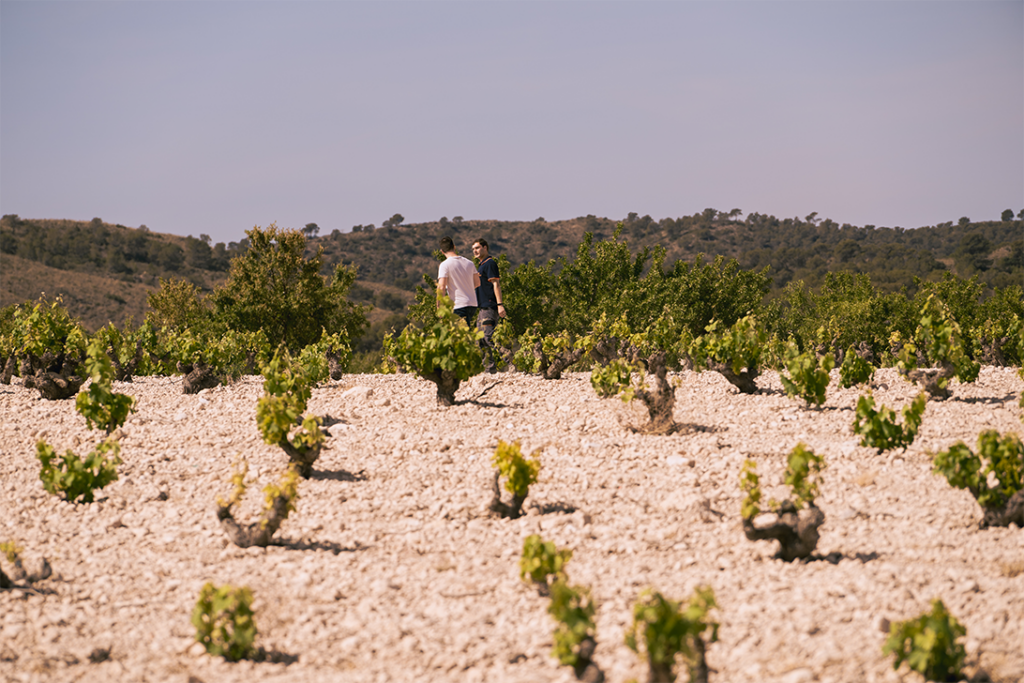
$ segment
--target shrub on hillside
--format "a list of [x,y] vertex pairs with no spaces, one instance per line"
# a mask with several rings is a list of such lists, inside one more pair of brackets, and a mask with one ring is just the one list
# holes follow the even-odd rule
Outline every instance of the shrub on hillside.
[[244,255],[232,259],[228,282],[211,296],[218,318],[234,330],[252,332],[262,331],[273,347],[283,343],[293,353],[298,353],[302,348],[319,340],[323,330],[332,333],[344,331],[349,339],[358,338],[367,323],[363,306],[347,301],[347,294],[356,277],[356,268],[338,264],[329,283],[320,273],[323,265],[323,250],[322,245],[311,259],[305,257],[306,238],[299,230],[282,230],[273,225],[263,229],[257,226],[246,232],[250,245]]

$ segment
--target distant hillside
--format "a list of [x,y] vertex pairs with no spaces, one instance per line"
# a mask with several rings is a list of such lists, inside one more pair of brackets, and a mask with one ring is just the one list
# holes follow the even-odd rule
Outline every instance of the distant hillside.
[[6,254],[0,254],[0,307],[27,301],[34,301],[43,295],[50,300],[57,296],[61,297],[69,312],[89,330],[94,331],[112,321],[120,326],[130,316],[140,323],[147,309],[146,294],[157,289],[153,286],[115,279],[102,275],[56,269],[42,264]]
[[[801,280],[815,287],[828,271],[864,272],[885,292],[913,286],[913,278],[937,279],[949,270],[964,278],[974,275],[991,288],[1024,283],[1024,225],[1020,219],[981,222],[961,221],[914,229],[843,225],[815,216],[782,219],[753,212],[740,221],[736,210],[727,213],[709,209],[691,216],[657,221],[630,213],[620,234],[634,252],[659,245],[664,249],[666,268],[679,260],[692,262],[698,254],[734,258],[747,270],[770,266],[775,295],[790,281]],[[71,312],[93,330],[111,321],[121,325],[129,315],[141,320],[146,310],[146,294],[157,288],[160,278],[182,278],[209,292],[226,279],[231,257],[244,252],[247,241],[212,244],[206,235],[184,237],[93,221],[25,219],[10,214],[0,219],[0,306],[60,294]],[[356,264],[360,276],[349,297],[376,306],[370,317],[372,326],[362,346],[373,347],[388,328],[404,324],[404,311],[424,273],[436,276],[437,264],[433,256],[439,236],[451,235],[462,253],[469,255],[473,240],[486,238],[494,255],[505,254],[513,267],[533,260],[540,266],[558,258],[573,259],[585,232],[591,232],[597,241],[608,239],[616,230],[615,220],[587,216],[563,221],[446,220],[409,225],[359,226],[352,232],[316,236],[316,225],[306,226],[309,253],[324,247],[326,275],[339,263]]]
[[[692,216],[658,221],[632,214],[624,223],[620,239],[627,240],[634,253],[645,247],[664,247],[666,268],[679,260],[691,262],[700,254],[736,259],[744,269],[770,268],[776,292],[792,280],[803,280],[811,287],[820,283],[827,272],[843,270],[866,273],[884,291],[896,291],[903,286],[912,287],[913,277],[936,279],[949,269],[963,278],[977,274],[981,282],[996,287],[1024,283],[1024,225],[1020,219],[974,223],[966,220],[917,229],[857,227],[815,217],[781,219],[756,213],[737,221],[734,211],[727,214],[710,209]],[[473,241],[482,237],[490,243],[492,255],[506,254],[513,267],[532,260],[541,266],[558,257],[572,259],[585,231],[594,234],[596,241],[610,238],[617,224],[609,219],[588,216],[565,221],[446,221],[376,228],[347,233],[337,232],[311,240],[310,246],[323,245],[328,263],[357,264],[361,280],[391,284],[401,289],[412,290],[424,272],[436,276],[437,266],[432,254],[441,235],[451,235],[461,253],[468,255]]]
[[225,280],[230,256],[243,247],[237,244],[212,246],[202,239],[151,232],[143,228],[134,229],[105,223],[98,219],[87,221],[23,219],[7,214],[0,221],[0,306],[35,300],[44,294],[49,298],[60,294],[71,315],[81,320],[88,329],[94,330],[110,322],[120,325],[131,315],[140,323],[146,311],[146,295],[159,286],[159,279],[173,277],[188,280],[207,292]]

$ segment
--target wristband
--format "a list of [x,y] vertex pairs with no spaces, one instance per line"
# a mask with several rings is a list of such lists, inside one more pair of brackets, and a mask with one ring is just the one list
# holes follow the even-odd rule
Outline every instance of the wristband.
[[503,303],[499,303],[501,302],[497,303],[497,306],[502,306],[503,308]]

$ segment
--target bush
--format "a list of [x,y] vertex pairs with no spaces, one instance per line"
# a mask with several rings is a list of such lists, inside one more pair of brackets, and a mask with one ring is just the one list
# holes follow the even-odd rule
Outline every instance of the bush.
[[873,396],[869,394],[860,396],[857,402],[853,432],[862,437],[859,445],[875,448],[878,453],[897,448],[906,449],[913,442],[920,427],[927,400],[926,394],[921,392],[911,404],[902,408],[903,424],[897,424],[895,411],[883,405],[876,412]]
[[196,641],[203,644],[209,654],[216,656],[222,656],[231,661],[236,661],[251,656],[255,652],[253,646],[257,633],[252,607],[253,595],[248,587],[237,588],[227,585],[218,587],[208,582],[203,587],[192,613],[191,620],[196,629]]
[[12,376],[17,374],[25,378],[24,387],[37,389],[42,397],[49,400],[60,400],[75,396],[84,380],[77,371],[85,352],[86,333],[79,323],[71,318],[59,297],[48,305],[42,300],[34,304],[19,304],[7,310],[0,339],[0,360],[3,364],[0,382],[9,384]]
[[320,428],[321,418],[313,416],[303,417],[312,389],[312,381],[305,368],[292,361],[287,349],[282,347],[263,369],[264,381],[264,394],[257,402],[256,416],[258,428],[266,443],[279,446],[287,454],[301,476],[307,478],[311,475],[313,466],[318,457],[325,438]]
[[76,409],[84,417],[89,428],[103,428],[108,435],[123,424],[130,413],[134,411],[135,399],[128,395],[112,392],[112,383],[114,372],[113,366],[105,351],[103,340],[95,339],[89,344],[85,367],[92,381],[87,391],[79,393],[76,398]]
[[302,349],[297,360],[299,365],[303,366],[312,384],[317,384],[325,380],[329,377],[334,380],[339,380],[348,368],[352,359],[352,351],[351,346],[344,332],[329,334],[324,330],[319,341]]
[[319,247],[313,258],[305,258],[306,239],[299,230],[281,230],[272,225],[264,229],[256,227],[246,232],[250,246],[243,255],[232,259],[228,282],[211,295],[218,317],[234,330],[251,332],[262,331],[274,347],[282,343],[293,353],[297,353],[304,347],[318,341],[324,328],[331,334],[344,331],[349,339],[358,339],[367,323],[363,305],[348,302],[347,294],[356,277],[356,268],[337,265],[329,285],[320,273],[323,263],[323,248]]
[[830,381],[830,372],[835,365],[835,361],[831,352],[818,359],[813,352],[800,353],[796,343],[792,340],[786,345],[785,358],[785,363],[789,376],[780,373],[780,379],[788,396],[801,398],[808,404],[820,405],[824,403],[827,388]]
[[37,458],[41,464],[40,478],[46,491],[52,494],[61,496],[69,502],[91,503],[94,499],[94,491],[103,488],[118,479],[117,467],[120,463],[118,442],[109,439],[100,443],[84,460],[75,455],[71,450],[67,450],[58,463],[53,463],[56,456],[55,450],[43,441],[37,443]]
[[589,668],[603,679],[592,660],[596,645],[595,604],[587,588],[570,586],[562,576],[550,588],[551,598],[548,611],[557,623],[553,638],[554,643],[553,654],[561,664],[573,667],[577,678],[583,679]]
[[[536,483],[541,466],[538,450],[533,452],[528,460],[522,456],[519,441],[509,444],[500,440],[491,462],[497,467],[494,477],[494,496],[489,509],[501,516],[515,519],[521,515],[521,508],[528,494],[529,486]],[[505,488],[512,496],[511,503],[503,503],[499,484],[501,476],[506,479]]]
[[152,375],[159,369],[154,362],[152,352],[158,350],[157,336],[153,327],[148,321],[138,328],[134,327],[132,317],[125,321],[123,329],[118,329],[112,322],[102,328],[93,336],[93,341],[99,341],[110,359],[113,370],[113,380],[131,382],[136,375]]
[[996,430],[986,430],[979,435],[977,453],[972,452],[968,446],[960,440],[949,449],[934,456],[933,472],[944,475],[951,486],[968,490],[983,508],[984,514],[981,526],[1007,526],[1012,522],[1024,527],[1024,446],[1018,436],[1011,434],[1002,438]]
[[536,584],[546,588],[550,577],[556,580],[564,578],[564,569],[566,564],[571,558],[573,553],[571,549],[558,550],[553,542],[545,542],[537,533],[527,537],[524,541],[522,555],[520,561],[520,578],[525,581],[527,576]]
[[755,463],[748,459],[741,470],[740,484],[745,496],[741,506],[742,527],[748,540],[777,540],[780,544],[776,557],[788,562],[809,557],[814,550],[819,539],[818,529],[825,521],[824,513],[815,506],[821,471],[825,465],[822,457],[815,454],[800,443],[789,453],[784,481],[791,489],[791,497],[783,501],[769,500],[769,508],[778,518],[766,525],[755,526],[754,520],[760,513],[761,492]]
[[849,388],[856,385],[868,383],[874,378],[875,366],[868,361],[854,346],[850,345],[844,355],[843,363],[840,368],[840,383],[843,388]]
[[160,277],[158,290],[147,295],[147,302],[150,309],[147,313],[146,320],[156,329],[183,330],[188,328],[196,330],[204,329],[213,325],[213,310],[208,300],[196,285],[186,280],[172,278],[167,281]]
[[691,340],[684,333],[681,345],[697,371],[709,369],[720,373],[743,393],[756,393],[758,389],[754,381],[760,373],[759,367],[764,346],[768,337],[751,315],[738,320],[730,329],[720,331],[718,321],[712,322],[706,329],[706,334]]
[[596,366],[591,370],[590,381],[596,393],[603,398],[617,396],[627,389],[631,383],[633,365],[620,358],[616,358],[603,366]]
[[650,589],[644,591],[634,606],[632,624],[626,633],[625,644],[633,651],[646,657],[650,671],[648,680],[654,683],[670,683],[676,680],[675,666],[677,655],[682,655],[689,671],[689,681],[708,683],[708,669],[705,656],[706,645],[717,641],[719,624],[708,619],[708,612],[717,606],[712,589],[708,587],[698,587],[684,610],[678,602],[666,599],[659,593]]
[[919,673],[930,681],[958,680],[962,678],[961,672],[966,654],[964,647],[957,641],[966,635],[966,630],[947,610],[941,600],[932,600],[932,610],[915,619],[894,623],[890,626],[890,634],[883,646],[883,655],[895,654],[894,669],[898,669],[905,660],[911,669]]
[[[919,384],[932,398],[943,399],[950,395],[948,388],[949,380],[954,377],[963,382],[972,382],[977,379],[980,369],[980,364],[972,360],[964,346],[960,327],[950,315],[948,308],[930,294],[921,309],[920,323],[915,332],[913,342],[908,342],[899,353],[898,369],[910,380]],[[929,370],[917,369],[922,360],[938,368]]]
[[461,382],[483,371],[482,359],[478,343],[484,333],[466,326],[463,320],[454,314],[451,300],[445,296],[439,296],[437,314],[434,322],[424,329],[407,326],[396,339],[391,333],[384,337],[384,355],[393,370],[411,370],[435,384],[438,405],[454,406],[456,392]]

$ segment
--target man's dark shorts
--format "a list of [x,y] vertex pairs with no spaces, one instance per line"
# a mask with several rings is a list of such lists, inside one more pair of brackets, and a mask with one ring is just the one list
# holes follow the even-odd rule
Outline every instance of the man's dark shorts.
[[453,312],[464,320],[469,328],[473,330],[474,324],[473,319],[476,317],[478,308],[471,306],[467,307],[456,308]]

